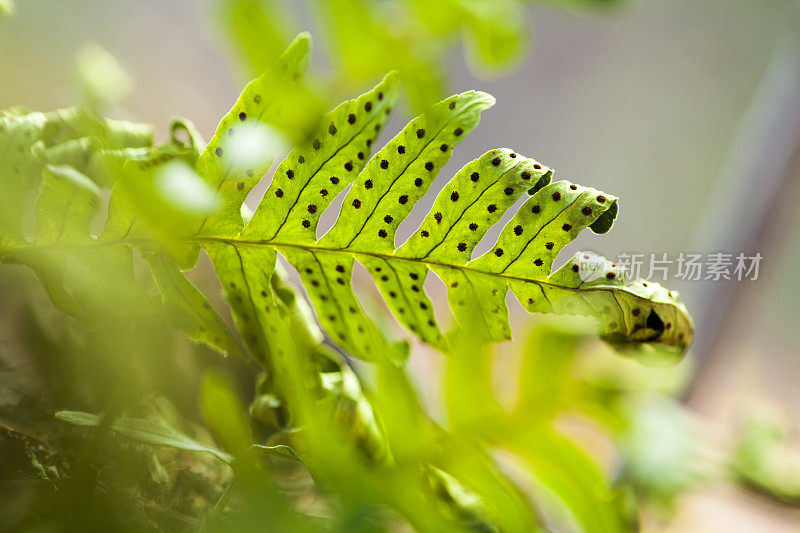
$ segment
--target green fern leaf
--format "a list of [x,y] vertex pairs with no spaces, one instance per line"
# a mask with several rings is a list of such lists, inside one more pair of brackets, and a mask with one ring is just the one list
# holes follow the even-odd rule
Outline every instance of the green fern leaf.
[[[438,196],[430,213],[408,241],[395,249],[395,231],[436,177],[457,143],[477,125],[481,112],[493,104],[493,97],[476,91],[449,97],[412,122],[365,164],[367,153],[380,127],[396,96],[392,74],[369,93],[330,112],[310,144],[297,147],[278,168],[270,186],[251,221],[238,236],[212,236],[216,259],[235,266],[243,283],[249,269],[273,264],[276,250],[297,269],[325,330],[346,350],[369,360],[389,344],[361,308],[350,284],[355,260],[368,269],[398,321],[425,342],[445,351],[448,342],[434,319],[433,306],[422,287],[431,269],[447,284],[449,304],[458,322],[473,324],[484,339],[496,341],[511,338],[505,299],[509,286],[528,311],[590,315],[599,319],[608,341],[635,346],[650,342],[682,352],[691,341],[692,322],[676,295],[653,283],[627,282],[623,269],[584,253],[552,274],[554,257],[586,227],[599,234],[609,231],[618,212],[617,198],[565,181],[550,184],[552,170],[509,149],[492,150],[462,168]],[[472,259],[474,247],[517,199],[526,194],[530,196],[505,228],[490,252]],[[352,181],[337,221],[327,234],[316,240],[316,224],[334,195]],[[250,297],[262,290],[259,286],[248,286]],[[226,260],[218,252],[228,247]],[[268,280],[258,275],[262,287]]]

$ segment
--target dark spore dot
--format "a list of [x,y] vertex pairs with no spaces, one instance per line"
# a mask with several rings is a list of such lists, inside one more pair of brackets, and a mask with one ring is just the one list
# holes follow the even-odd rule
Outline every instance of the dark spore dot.
[[514,193],[514,189],[510,187],[508,187],[504,189],[504,193],[508,196],[512,195]]
[[244,182],[238,182],[237,185],[237,189],[239,190],[243,190],[245,185]]
[[420,233],[422,237],[426,237],[425,238],[429,237],[429,232],[426,230],[422,230]]
[[473,172],[470,177],[471,181],[476,182],[479,180],[479,173],[477,172]]
[[583,206],[582,213],[587,216],[588,216],[592,214],[592,210],[591,207],[587,206],[585,206],[584,208]]
[[398,153],[400,154],[404,154],[405,152],[405,148],[403,145],[399,145],[397,148]]
[[320,190],[320,195],[324,197],[328,195],[328,193],[327,189],[324,189],[324,188]]
[[309,228],[310,226],[310,221],[306,219],[304,219],[301,224],[305,228]]
[[410,287],[413,292],[420,292],[420,290],[418,286],[416,285],[411,285],[411,287]]
[[428,307],[426,303],[425,302],[421,302],[420,301],[419,306],[422,310],[427,310]]
[[533,304],[534,302],[533,298],[528,298],[527,302],[529,303],[527,304]]
[[646,322],[646,326],[651,329],[662,331],[666,328],[662,320],[657,313],[653,310],[651,310],[647,318]]
[[424,181],[420,178],[416,178],[414,181],[414,185],[418,187],[422,186],[423,182]]
[[370,189],[373,187],[373,183],[371,179],[370,181],[369,179],[365,181],[364,185],[366,189]]
[[545,245],[545,246],[548,250],[552,250],[554,246],[554,243],[552,242],[547,242]]
[[342,277],[338,277],[336,280],[337,283],[341,285],[344,285],[345,283],[344,279]]
[[638,308],[634,308],[632,311],[632,315],[635,317],[639,316],[641,314],[641,310]]
[[266,297],[267,296],[267,292],[265,290],[263,290],[259,292],[262,297]]
[[435,219],[437,223],[441,223],[442,217],[442,216],[441,212],[436,212],[434,215],[434,219]]
[[222,157],[223,153],[223,149],[221,147],[217,147],[215,150],[215,154],[219,157]]
[[383,269],[379,266],[375,268],[375,272],[381,272],[382,270]]
[[603,203],[606,201],[606,197],[602,195],[600,195],[596,197],[596,199],[599,203]]
[[425,165],[426,170],[431,171],[433,170],[434,166],[435,165],[431,162],[426,162]]
[[362,152],[358,152],[357,156],[359,160],[363,160],[364,158],[364,153]]
[[554,201],[558,201],[561,199],[561,195],[560,192],[557,191],[552,194],[552,198]]
[[421,139],[425,134],[425,130],[421,128],[416,130],[416,136]]
[[463,129],[459,127],[453,131],[453,133],[454,135],[458,137],[458,136],[462,135],[463,131]]
[[463,242],[459,242],[457,246],[458,251],[462,252],[466,251],[467,247],[467,244]]
[[537,266],[542,266],[543,262],[542,259],[538,258],[533,263]]
[[331,183],[335,185],[339,183],[339,178],[334,176],[330,178]]
[[412,273],[414,272],[410,273],[409,272],[409,277],[413,280],[417,280],[419,277],[417,273]]
[[306,268],[305,271],[306,274],[312,274],[313,272],[314,271],[310,268]]
[[435,327],[435,322],[431,319],[427,321],[428,326],[433,327]]
[[580,268],[578,264],[573,264],[572,267],[573,272],[579,272]]
[[259,104],[261,101],[261,96],[260,94],[256,94],[253,99],[254,101],[254,103]]
[[351,114],[348,115],[348,123],[350,124],[354,124],[356,120],[356,115],[351,113]]
[[321,146],[321,142],[317,139],[314,139],[312,143],[312,146],[314,150],[319,150]]
[[667,322],[665,325],[665,329],[670,329],[672,325],[670,324],[672,323]]
[[396,292],[392,291],[390,291],[389,294],[390,298],[395,298],[397,296]]
[[495,204],[491,204],[487,207],[487,211],[490,213],[492,213],[496,211],[497,210],[497,206]]
[[408,196],[406,195],[401,195],[398,200],[400,204],[406,204],[408,200]]
[[446,152],[448,150],[448,146],[447,144],[443,144],[440,146],[440,150],[443,152]]
[[372,105],[371,101],[367,101],[364,106],[364,109],[368,112],[370,112],[372,109]]
[[337,133],[337,129],[334,123],[331,123],[329,126],[328,130],[330,135],[334,135]]
[[344,273],[345,269],[343,265],[337,265],[335,268],[337,272],[342,273]]
[[254,172],[253,169],[247,169],[246,171],[246,175],[249,177],[253,177]]
[[469,228],[472,232],[473,231],[477,230],[478,226],[476,223],[471,223],[469,224]]
[[383,169],[388,169],[389,164],[387,160],[386,161],[385,159],[380,162],[380,167]]
[[369,147],[370,147],[373,142],[373,140],[371,139],[367,139],[365,142],[366,146]]
[[387,232],[383,229],[380,229],[378,232],[379,237],[384,238],[387,236]]
[[521,178],[525,180],[529,180],[531,177],[531,173],[527,171],[523,171],[521,174]]
[[577,186],[573,184],[571,186],[570,184],[570,189],[573,190],[577,190]]
[[459,195],[457,191],[453,191],[450,196],[451,201],[455,202],[456,201],[459,199]]
[[537,169],[538,170],[542,168],[540,164],[536,163],[533,165],[534,169]]
[[451,284],[451,288],[457,288],[459,284],[457,283],[459,282],[454,282]]
[[389,279],[390,278],[386,275],[382,275],[380,279],[381,279],[381,281],[387,282]]
[[493,166],[499,166],[501,162],[501,160],[499,157],[495,157],[491,162]]
[[352,203],[353,207],[357,209],[361,207],[361,202],[359,199],[355,199]]
[[606,275],[607,279],[613,279],[616,277],[616,273],[612,272],[614,271],[609,271]]
[[393,217],[391,215],[387,215],[384,217],[384,221],[388,224],[392,222],[393,221]]
[[351,161],[348,161],[344,166],[345,170],[349,172],[352,171],[353,167],[353,165]]
[[328,319],[333,322],[334,321],[336,321],[336,316],[334,315],[328,315]]
[[356,307],[350,306],[348,310],[350,311],[348,312],[355,314],[357,311]]
[[456,104],[455,101],[451,101],[448,106],[450,110],[454,109]]
[[376,124],[374,127],[374,131],[379,132],[381,128],[381,126],[380,124]]
[[383,98],[383,92],[379,92],[378,95],[378,100],[382,100]]
[[643,287],[647,287],[649,285],[645,282],[642,282]]
[[497,257],[498,257],[502,256],[504,252],[501,248],[497,248],[494,252]]
[[244,112],[240,112],[238,116],[239,116],[240,121],[245,121],[247,117],[246,113]]
[[521,225],[517,225],[516,227],[515,225],[513,232],[514,230],[515,235],[519,236],[523,233],[523,229]]
[[538,204],[531,207],[531,212],[535,214],[536,214],[540,213],[541,209],[539,205]]
[[566,223],[562,226],[562,228],[564,231],[568,231],[572,229],[572,227],[570,224]]
[[291,169],[290,169],[286,171],[286,175],[289,179],[293,179],[294,177],[294,171]]
[[284,192],[280,188],[275,191],[275,193],[276,197],[281,198],[284,196]]
[[305,160],[304,156],[300,155],[298,159],[298,163],[301,164],[302,164],[306,161]]

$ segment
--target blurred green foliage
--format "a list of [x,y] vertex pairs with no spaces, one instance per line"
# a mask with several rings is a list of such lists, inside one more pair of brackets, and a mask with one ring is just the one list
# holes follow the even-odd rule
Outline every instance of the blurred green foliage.
[[[239,262],[205,242],[237,326],[214,295],[220,287],[198,275],[201,239],[238,232],[253,216],[241,208],[245,196],[271,165],[281,143],[304,143],[321,124],[322,99],[302,83],[310,41],[301,35],[275,64],[254,45],[245,57],[264,72],[242,92],[247,99],[264,98],[267,110],[260,118],[256,143],[240,145],[239,152],[259,154],[252,165],[227,165],[216,139],[235,130],[250,110],[232,109],[208,146],[188,120],[175,120],[166,143],[153,147],[151,127],[101,118],[100,110],[123,96],[117,65],[98,50],[86,56],[80,68],[87,106],[43,114],[17,109],[0,113],[2,211],[0,222],[1,289],[8,306],[0,311],[0,321],[17,335],[1,355],[18,366],[1,374],[0,447],[3,454],[0,517],[7,528],[23,530],[262,529],[368,531],[394,529],[404,522],[419,530],[533,531],[537,530],[626,531],[636,526],[638,506],[669,500],[705,478],[686,457],[695,452],[694,430],[671,399],[683,386],[682,369],[650,369],[610,353],[584,324],[565,320],[543,322],[531,329],[522,350],[508,349],[519,361],[519,373],[509,372],[497,346],[486,344],[474,324],[464,323],[447,337],[450,349],[441,376],[442,415],[425,402],[404,361],[408,343],[386,345],[396,352],[366,364],[348,358],[328,341],[275,255],[235,251]],[[499,63],[513,56],[503,36],[475,21],[488,4],[457,2],[462,24],[473,24],[476,55]],[[231,24],[268,23],[242,6]],[[619,447],[610,460],[591,452],[605,438]],[[652,459],[653,441],[672,439],[671,453]],[[275,30],[266,46],[276,58],[284,43]],[[418,10],[437,9],[428,3],[414,2]],[[195,267],[196,285],[183,273]],[[652,464],[671,475],[653,475]],[[448,25],[430,31],[454,32]],[[31,267],[41,285],[22,266]],[[332,2],[339,9],[359,8]]]
[[[321,26],[333,67],[331,84],[348,90],[354,85],[362,85],[391,70],[398,70],[413,112],[420,112],[446,96],[446,74],[444,69],[452,44],[462,41],[470,66],[479,73],[496,74],[512,69],[525,54],[533,32],[527,20],[523,0],[315,0],[302,4],[310,20]],[[256,76],[274,62],[299,28],[296,9],[299,3],[290,6],[273,0],[218,0],[214,12],[244,69],[247,78]],[[619,0],[549,0],[552,4],[571,9],[603,9],[617,4]]]

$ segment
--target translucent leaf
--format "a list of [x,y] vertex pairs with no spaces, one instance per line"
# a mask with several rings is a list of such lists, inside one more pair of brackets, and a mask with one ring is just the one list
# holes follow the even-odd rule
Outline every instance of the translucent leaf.
[[[137,418],[120,418],[115,420],[111,426],[111,430],[120,435],[130,439],[149,444],[174,448],[187,451],[208,453],[227,463],[232,462],[232,457],[228,454],[215,448],[204,445],[177,431],[164,425],[150,420]],[[89,427],[95,427],[100,424],[101,418],[93,414],[76,411],[60,411],[55,414],[56,418],[75,425]]]
[[[552,170],[509,149],[494,149],[463,167],[438,195],[431,210],[415,233],[402,246],[395,248],[395,232],[450,157],[453,149],[478,123],[480,113],[494,103],[492,96],[473,91],[447,98],[413,121],[366,163],[369,151],[382,122],[396,96],[394,76],[388,76],[371,92],[330,112],[309,145],[298,146],[280,165],[254,216],[238,236],[221,235],[214,240],[237,250],[243,264],[276,249],[297,269],[325,330],[343,349],[369,360],[389,344],[362,310],[350,284],[355,260],[368,269],[398,321],[422,340],[444,351],[448,347],[423,286],[431,269],[447,284],[450,307],[459,324],[470,323],[482,339],[498,341],[511,338],[505,299],[509,287],[528,311],[592,316],[599,320],[604,338],[623,348],[636,348],[648,343],[667,348],[677,358],[692,341],[692,322],[677,295],[653,283],[627,280],[623,269],[592,254],[579,254],[553,273],[553,263],[558,253],[587,227],[597,234],[609,231],[618,213],[617,198],[567,181],[551,183]],[[489,230],[521,196],[527,197],[489,252],[473,259],[473,250]],[[316,240],[316,224],[334,195],[352,182],[335,225],[324,236]]]
[[203,218],[194,233],[205,236],[211,231],[215,235],[239,233],[243,224],[240,209],[245,198],[271,165],[274,155],[282,144],[274,130],[285,132],[293,140],[304,139],[322,114],[321,104],[298,83],[308,65],[311,41],[307,34],[300,34],[278,60],[277,66],[251,82],[245,87],[231,111],[222,119],[213,137],[197,162],[196,171],[225,200],[220,210]]
[[177,266],[163,253],[152,253],[143,255],[147,261],[172,319],[192,340],[205,343],[223,353],[244,358],[229,329],[205,297],[180,271]]
[[283,51],[290,35],[287,34],[288,25],[286,15],[282,11],[280,3],[273,0],[224,0],[219,3],[219,19],[238,52],[237,59],[242,58],[249,76],[256,76],[271,67]]
[[48,166],[43,170],[43,181],[36,205],[37,230],[36,243],[42,245],[51,245],[62,241],[73,242],[90,240],[89,227],[90,220],[100,207],[101,191],[92,181],[69,166]]
[[474,64],[485,69],[507,68],[520,58],[527,45],[527,34],[526,13],[521,3],[513,0],[462,0],[457,3],[464,12],[466,44]]
[[127,73],[112,55],[96,43],[86,44],[78,53],[77,60],[77,67],[79,82],[85,99],[91,106],[102,106],[121,103],[129,96],[133,89],[133,82]]

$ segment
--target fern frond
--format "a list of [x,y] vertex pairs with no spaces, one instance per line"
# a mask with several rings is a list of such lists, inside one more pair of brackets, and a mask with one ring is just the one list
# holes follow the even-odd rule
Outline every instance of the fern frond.
[[[616,197],[565,181],[550,183],[552,170],[509,149],[494,149],[463,167],[439,194],[432,209],[416,232],[398,248],[394,244],[396,231],[451,156],[453,148],[477,125],[481,112],[494,104],[491,95],[473,91],[449,97],[412,121],[367,162],[368,153],[397,96],[396,79],[391,74],[370,92],[342,105],[327,115],[310,143],[296,147],[279,166],[254,216],[238,235],[213,235],[210,229],[200,240],[221,270],[238,271],[237,282],[248,291],[233,297],[247,299],[263,292],[269,278],[263,276],[266,266],[273,264],[276,250],[297,269],[326,332],[347,351],[372,361],[391,346],[363,310],[352,289],[351,278],[355,260],[370,272],[397,320],[426,343],[446,351],[447,339],[437,324],[424,284],[430,270],[447,284],[450,307],[458,323],[476,325],[484,339],[496,341],[511,338],[505,297],[510,287],[525,308],[532,312],[582,314],[599,318],[604,336],[617,344],[641,345],[648,342],[682,353],[692,340],[691,319],[676,295],[654,283],[626,281],[624,270],[596,256],[582,253],[552,274],[554,258],[585,228],[601,234],[610,230],[619,208]],[[472,252],[490,227],[523,195],[529,196],[488,253],[473,259]],[[316,223],[335,195],[352,182],[335,225],[317,240]],[[256,306],[243,318],[244,326],[258,329]]]

